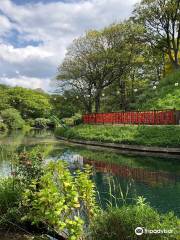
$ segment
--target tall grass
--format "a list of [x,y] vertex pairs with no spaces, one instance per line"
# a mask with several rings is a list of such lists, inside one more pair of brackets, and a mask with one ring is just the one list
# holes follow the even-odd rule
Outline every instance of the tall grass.
[[[180,71],[176,71],[171,74],[166,76],[165,78],[160,81],[159,85],[157,85],[157,89],[155,90],[154,91],[152,87],[150,87],[136,98],[136,103],[131,105],[132,108],[135,109],[149,110],[150,109],[174,109],[172,108],[180,109]],[[175,86],[175,83],[179,83],[179,86]]]
[[115,126],[107,125],[80,125],[73,128],[67,129],[60,128],[56,130],[56,135],[70,139],[78,139],[94,141],[105,142],[116,143],[129,144],[133,144],[151,146],[174,147],[180,147],[180,126],[136,126],[138,125],[130,126],[121,126],[113,125]]

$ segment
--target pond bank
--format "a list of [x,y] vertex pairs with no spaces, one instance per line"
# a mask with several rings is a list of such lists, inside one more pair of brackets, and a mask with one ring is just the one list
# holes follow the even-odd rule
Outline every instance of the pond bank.
[[111,143],[105,143],[94,141],[89,141],[74,139],[69,139],[62,137],[56,137],[59,139],[63,141],[64,141],[78,145],[82,145],[89,146],[95,149],[99,148],[102,149],[107,149],[107,148],[111,150],[112,149],[121,151],[121,153],[136,154],[146,156],[156,156],[160,157],[173,158],[180,159],[180,148],[173,148],[153,147],[149,147],[138,145],[117,144]]
[[80,125],[70,128],[61,128],[57,129],[55,134],[57,138],[65,140],[78,144],[115,149],[123,151],[132,152],[143,154],[150,154],[154,155],[161,154],[161,156],[168,156],[173,157],[180,158],[180,126],[124,126],[90,125]]

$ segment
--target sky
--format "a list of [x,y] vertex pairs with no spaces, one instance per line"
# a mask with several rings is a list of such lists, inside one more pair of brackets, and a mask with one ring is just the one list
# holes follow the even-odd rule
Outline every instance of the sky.
[[130,15],[134,5],[139,0],[0,0],[0,83],[7,84],[11,86],[21,86],[34,89],[39,88],[50,92],[53,90],[52,79],[56,77],[58,67],[62,62],[65,56],[67,48],[75,38],[84,34],[86,30],[95,29],[100,29],[114,22],[118,22],[128,18]]

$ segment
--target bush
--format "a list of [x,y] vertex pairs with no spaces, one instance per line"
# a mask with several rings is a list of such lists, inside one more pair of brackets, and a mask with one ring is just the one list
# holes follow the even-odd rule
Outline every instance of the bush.
[[58,127],[60,128],[55,129],[55,135],[58,137],[63,137],[68,139],[72,139],[76,137],[75,133],[74,133],[73,129],[69,128],[67,129],[63,127]]
[[11,178],[3,178],[5,179],[0,179],[0,214],[1,216],[5,213],[11,208],[14,207],[15,202],[17,203],[19,199],[19,192],[18,188],[13,187],[13,179]]
[[20,213],[18,210],[19,203],[21,198],[21,191],[19,187],[14,183],[14,179],[11,177],[7,178],[0,179],[0,231],[1,233],[1,229],[9,229],[9,222],[19,223],[20,221]]
[[35,124],[35,120],[33,119],[27,119],[26,122],[30,127],[34,127]]
[[25,126],[25,122],[22,118],[20,114],[16,109],[10,108],[9,109],[3,110],[1,113],[2,118],[4,123],[8,126],[9,129],[19,129],[23,128],[24,124]]
[[65,118],[61,120],[67,125],[70,126],[78,125],[82,123],[82,116],[79,114],[75,114],[75,115],[69,118]]
[[43,118],[36,118],[34,121],[34,127],[39,128],[53,128],[55,125],[55,123],[49,119]]
[[[34,178],[38,179],[42,174],[42,158],[40,153],[38,148],[37,150],[33,150],[29,153],[23,152],[18,155],[19,156],[14,155],[13,170],[11,173],[11,177],[7,178],[0,178],[0,233],[2,228],[3,230],[7,229],[17,230],[15,226],[19,226],[18,231],[20,227],[25,229],[25,228],[32,225],[30,224],[32,223],[22,222],[21,218],[27,213],[28,209],[22,208],[20,204],[22,200],[22,195],[28,185],[28,188]],[[10,222],[14,224],[9,225]]]
[[[148,204],[144,202],[143,198],[140,197],[135,205],[125,205],[120,208],[111,209],[103,212],[95,218],[91,227],[91,239],[96,240],[127,240],[132,239],[130,240],[142,239],[140,240],[155,239],[159,240],[162,239],[174,239],[172,240],[178,239],[178,234],[177,232],[180,221],[173,213],[163,214],[159,214],[155,209],[151,208]],[[160,229],[173,230],[173,234],[144,234],[138,237],[135,233],[135,229],[138,227],[143,227],[146,229],[151,230]]]
[[1,122],[0,123],[0,131],[6,131],[7,129],[7,128],[6,124],[5,124]]
[[44,118],[46,118],[51,113],[52,107],[51,102],[50,104],[50,99],[49,95],[35,90],[27,89],[20,87],[15,87],[13,88],[9,88],[7,94],[9,97],[9,101],[12,107],[16,109],[20,112],[24,119],[32,118],[34,119],[39,117]]
[[38,179],[33,179],[31,184],[27,185],[27,188],[23,194],[22,207],[27,209],[27,214],[23,218],[26,222],[27,220],[38,226],[38,225],[43,223],[47,226],[49,226],[57,232],[60,233],[66,233],[67,239],[72,240],[80,239],[79,238],[83,233],[83,229],[84,223],[83,216],[89,220],[94,215],[96,207],[95,202],[96,204],[95,196],[94,185],[90,178],[91,172],[89,168],[84,169],[84,171],[77,170],[73,176],[68,167],[67,163],[61,161],[56,162],[50,162],[44,169],[42,176]]

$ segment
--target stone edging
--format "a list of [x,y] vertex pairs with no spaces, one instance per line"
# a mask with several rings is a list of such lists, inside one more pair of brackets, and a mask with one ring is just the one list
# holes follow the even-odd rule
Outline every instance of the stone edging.
[[93,141],[82,140],[74,139],[68,139],[61,137],[56,137],[62,140],[67,141],[73,143],[86,145],[102,147],[117,149],[121,150],[136,151],[142,152],[159,153],[164,153],[174,155],[179,155],[180,158],[180,148],[176,148],[160,147],[151,147],[140,145],[130,145],[124,144],[108,143]]

